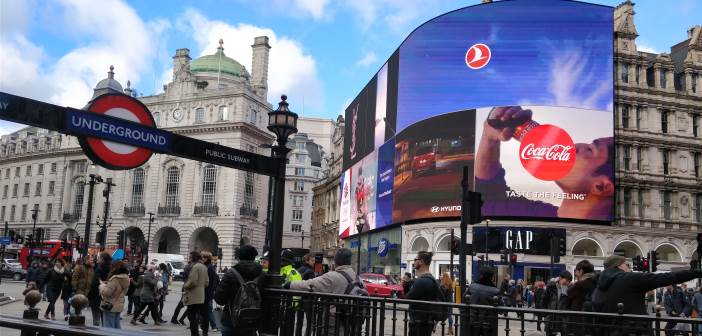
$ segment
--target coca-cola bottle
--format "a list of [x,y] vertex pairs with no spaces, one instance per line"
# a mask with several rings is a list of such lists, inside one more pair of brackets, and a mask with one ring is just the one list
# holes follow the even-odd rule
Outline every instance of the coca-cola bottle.
[[507,127],[511,127],[515,129],[512,137],[518,141],[521,142],[526,134],[536,127],[540,126],[540,124],[532,120],[531,116],[527,115],[521,115],[521,116],[504,121],[500,119],[496,118],[488,118],[487,123],[492,127],[498,130],[501,130]]

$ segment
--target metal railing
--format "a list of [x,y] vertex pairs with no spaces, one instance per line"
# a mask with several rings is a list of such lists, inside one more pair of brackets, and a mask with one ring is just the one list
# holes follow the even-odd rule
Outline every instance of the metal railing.
[[26,319],[5,315],[0,315],[0,327],[5,328],[21,330],[23,335],[51,335],[62,336],[66,335],[77,336],[103,336],[107,335],[124,336],[157,335],[153,333],[141,330],[129,330],[88,326],[84,325],[76,326],[71,326],[60,322],[35,319]]
[[181,207],[179,205],[165,206],[160,206],[159,204],[158,209],[158,215],[161,216],[176,216],[180,215],[181,211]]
[[143,217],[145,214],[145,208],[142,203],[142,205],[130,206],[125,206],[124,209],[124,216],[129,217]]
[[240,206],[240,214],[241,216],[258,217],[258,209],[254,209],[250,207],[246,206],[242,206],[241,208]]
[[216,204],[210,205],[204,205],[196,204],[195,203],[193,215],[208,216],[217,216],[219,208]]
[[[315,293],[265,288],[263,295],[263,304],[268,306],[275,305],[270,317],[265,319],[265,324],[275,323],[279,336],[295,335],[296,328],[302,328],[303,334],[316,336],[329,335],[451,335],[465,336],[512,335],[613,336],[646,335],[650,336],[677,335],[702,335],[696,332],[702,325],[702,319],[662,317],[659,307],[655,315],[633,315],[623,314],[624,306],[619,304],[619,314],[600,313],[577,311],[565,311],[450,303]],[[684,330],[669,331],[680,323]],[[434,321],[443,312],[446,320]]]

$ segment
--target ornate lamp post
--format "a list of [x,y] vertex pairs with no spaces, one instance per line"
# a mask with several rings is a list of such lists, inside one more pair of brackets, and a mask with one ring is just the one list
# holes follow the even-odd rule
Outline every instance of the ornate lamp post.
[[358,250],[357,263],[357,267],[356,274],[360,274],[360,270],[361,250],[361,233],[365,224],[365,218],[361,217],[357,219],[356,223],[358,235]]

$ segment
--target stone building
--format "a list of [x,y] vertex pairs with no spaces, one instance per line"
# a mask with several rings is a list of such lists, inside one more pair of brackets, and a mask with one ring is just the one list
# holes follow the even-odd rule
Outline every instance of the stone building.
[[[139,168],[125,171],[112,171],[93,167],[83,154],[75,138],[49,131],[29,127],[2,137],[0,144],[0,198],[0,220],[8,222],[10,229],[26,235],[31,233],[31,209],[39,209],[36,226],[44,230],[44,238],[59,239],[83,236],[88,195],[87,174],[95,173],[117,185],[111,190],[108,214],[108,245],[115,245],[118,231],[124,231],[127,254],[139,254],[148,240],[151,252],[186,254],[190,250],[209,250],[216,254],[222,249],[222,265],[232,264],[235,247],[242,243],[249,243],[259,248],[263,247],[266,221],[265,210],[267,203],[268,177],[166,155],[154,154],[148,162]],[[251,73],[241,64],[225,55],[222,41],[214,54],[192,59],[188,49],[178,49],[173,58],[173,80],[164,86],[164,92],[139,98],[151,111],[158,127],[175,133],[248,151],[269,155],[260,145],[271,144],[275,137],[266,130],[268,113],[272,108],[267,99],[268,58],[270,46],[267,37],[256,37],[252,46],[253,68]],[[99,82],[94,89],[94,96],[111,92],[132,93],[128,81],[126,90],[114,79],[112,67],[107,78]],[[102,193],[104,185],[98,184],[95,189],[92,222],[104,217]],[[97,228],[93,225],[90,241],[95,243]],[[154,213],[154,221],[149,225],[149,212]]]

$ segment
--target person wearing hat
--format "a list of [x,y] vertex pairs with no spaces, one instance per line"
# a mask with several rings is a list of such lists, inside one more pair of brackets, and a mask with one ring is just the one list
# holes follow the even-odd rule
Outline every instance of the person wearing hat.
[[[645,299],[646,292],[658,288],[685,282],[702,277],[702,270],[685,270],[663,273],[646,273],[632,272],[631,266],[623,256],[614,255],[607,257],[603,264],[605,269],[599,276],[596,289],[592,297],[593,305],[595,312],[612,313],[619,313],[618,304],[623,303],[623,314],[647,315]],[[650,334],[650,323],[641,322],[640,325],[630,325],[631,330],[622,330],[610,331],[608,335],[628,335],[632,333]],[[602,322],[611,325],[615,324],[616,320]]]
[[[222,315],[222,336],[239,335],[243,336],[256,335],[258,325],[254,326],[249,326],[241,325],[242,321],[232,321],[231,316],[232,303],[234,298],[243,284],[238,280],[240,276],[245,282],[256,281],[259,289],[263,288],[264,280],[262,267],[253,261],[258,254],[257,249],[249,245],[244,245],[237,250],[236,255],[238,263],[227,271],[223,276],[216,289],[214,295],[214,300],[219,304],[224,306],[224,312]],[[236,334],[235,331],[235,323],[236,325]]]
[[264,273],[268,273],[269,258],[268,257],[268,251],[266,251],[260,259],[259,262],[260,266],[261,266]]
[[[560,273],[559,277],[549,282],[542,298],[541,307],[542,309],[555,310],[565,309],[566,298],[568,287],[572,281],[573,277],[569,271],[564,270]],[[561,331],[557,327],[557,316],[550,315],[546,315],[546,321],[545,336],[554,335]]]
[[[495,302],[494,297],[499,301],[500,291],[496,286],[494,281],[495,277],[495,269],[490,267],[482,267],[479,271],[479,279],[473,282],[468,288],[464,301],[470,304],[491,306],[495,304],[499,304],[499,302]],[[491,336],[498,334],[497,320],[497,312],[490,310],[470,309],[470,322],[472,327],[483,331],[482,335]]]
[[[280,274],[286,283],[290,283],[302,281],[302,275],[293,267],[295,255],[290,249],[284,249],[281,253],[281,267]],[[297,310],[300,309],[300,297],[294,297],[293,304],[293,310],[286,310],[285,325],[291,326],[295,326],[295,319],[297,315]],[[292,327],[291,330],[283,329],[284,335],[288,332],[291,336],[296,328]]]

